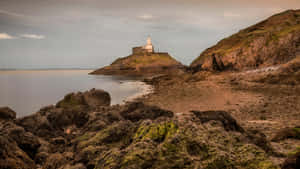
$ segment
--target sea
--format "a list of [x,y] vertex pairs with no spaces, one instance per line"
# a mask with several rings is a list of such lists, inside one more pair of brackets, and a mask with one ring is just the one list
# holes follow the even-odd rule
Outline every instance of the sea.
[[0,71],[0,107],[7,106],[17,112],[17,117],[23,117],[36,112],[42,107],[55,104],[64,97],[68,93],[81,91],[82,92],[93,88],[102,89],[110,93],[112,105],[118,104],[122,104],[127,101],[130,101],[136,98],[149,93],[152,90],[150,86],[142,82],[138,79],[115,76],[89,75],[92,70],[16,70],[10,71],[4,70],[6,71]]

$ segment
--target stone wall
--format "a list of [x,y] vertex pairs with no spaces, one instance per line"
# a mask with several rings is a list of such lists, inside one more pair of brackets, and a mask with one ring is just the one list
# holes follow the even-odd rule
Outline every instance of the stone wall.
[[142,47],[135,47],[133,48],[132,49],[132,54],[143,54],[148,52]]

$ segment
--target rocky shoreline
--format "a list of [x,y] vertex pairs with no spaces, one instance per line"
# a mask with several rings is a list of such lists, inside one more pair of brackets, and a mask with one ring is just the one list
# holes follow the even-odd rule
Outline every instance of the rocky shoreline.
[[[172,168],[190,168],[199,167],[214,168],[240,166],[244,166],[251,162],[255,169],[260,166],[267,168],[276,168],[268,158],[268,154],[274,153],[270,145],[266,143],[265,138],[250,131],[246,131],[226,112],[219,111],[205,112],[192,112],[184,119],[178,119],[173,112],[161,109],[155,106],[147,106],[141,102],[129,103],[123,106],[108,106],[110,99],[108,93],[94,89],[87,92],[68,95],[55,106],[45,107],[35,114],[27,117],[15,119],[15,113],[8,108],[1,109],[0,168],[44,168],[48,169],[61,168]],[[212,140],[211,136],[217,138]],[[259,142],[263,140],[263,145]],[[165,164],[165,160],[170,161]],[[227,146],[223,146],[225,142]]]
[[[153,86],[153,90],[148,95],[136,98],[122,105],[111,105],[110,94],[102,90],[93,89],[89,91],[69,94],[56,104],[42,108],[36,113],[22,118],[16,118],[16,113],[8,107],[0,107],[0,169],[123,169],[266,169],[298,169],[300,164],[300,61],[299,10],[292,10],[274,16],[269,19],[242,31],[222,41],[202,54],[190,67],[183,66],[166,53],[146,53],[142,55],[134,53],[127,57],[118,59],[108,67],[96,70],[91,74],[110,74],[142,76],[145,83]],[[245,71],[248,65],[255,70]]]
[[141,81],[137,81],[135,82],[128,82],[127,81],[128,85],[133,85],[138,87],[141,91],[131,96],[127,97],[124,101],[124,103],[131,102],[136,100],[140,98],[146,97],[154,92],[154,87],[151,85],[146,83],[146,82]]
[[[252,116],[242,119],[234,112],[226,107],[221,111],[214,109],[203,108],[195,109],[191,106],[185,110],[177,110],[176,105],[186,104],[185,99],[189,97],[199,103],[204,100],[195,98],[190,93],[196,94],[200,92],[186,90],[199,89],[197,85],[210,82],[224,85],[228,82],[219,83],[226,77],[232,86],[236,82],[232,80],[235,73],[215,74],[202,72],[201,74],[193,74],[187,73],[176,76],[172,75],[162,75],[144,79],[145,82],[154,86],[153,93],[141,98],[137,98],[134,102],[128,102],[123,105],[110,106],[110,95],[105,91],[93,89],[89,91],[69,94],[55,105],[42,108],[39,112],[29,116],[16,119],[15,112],[7,108],[0,108],[0,168],[32,168],[59,169],[122,168],[203,168],[207,169],[232,168],[274,169],[279,168],[288,169],[298,166],[299,153],[287,156],[293,151],[280,151],[288,142],[294,142],[295,151],[299,142],[298,126],[288,128],[283,126],[279,129],[272,131],[271,136],[260,128],[261,124],[255,125],[259,128],[251,127],[245,123]],[[181,102],[176,100],[179,89],[184,89],[184,96],[180,96]],[[168,98],[160,96],[165,93]],[[291,85],[290,89],[297,88]],[[215,102],[214,104],[224,104]]]

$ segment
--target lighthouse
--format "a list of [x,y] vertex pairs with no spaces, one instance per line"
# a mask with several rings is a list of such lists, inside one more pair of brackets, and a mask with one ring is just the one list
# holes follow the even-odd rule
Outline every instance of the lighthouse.
[[132,48],[132,53],[135,54],[153,54],[154,52],[154,48],[151,41],[151,37],[148,37],[147,40],[147,42],[145,46],[141,46]]
[[148,37],[147,39],[147,43],[144,47],[144,49],[145,49],[147,53],[153,53],[154,49],[153,51],[154,48],[151,41],[151,37]]

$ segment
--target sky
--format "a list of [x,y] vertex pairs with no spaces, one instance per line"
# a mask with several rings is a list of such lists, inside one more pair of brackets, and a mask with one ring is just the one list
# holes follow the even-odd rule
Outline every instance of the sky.
[[272,15],[290,9],[300,9],[300,0],[192,0],[93,0],[0,0],[0,69],[32,69],[55,68],[97,68],[109,64],[119,57],[128,56],[131,52],[131,47],[145,45],[147,37],[151,36],[155,49],[164,52],[168,52],[176,59],[184,64],[188,65],[207,48],[215,44],[220,40],[231,35]]

